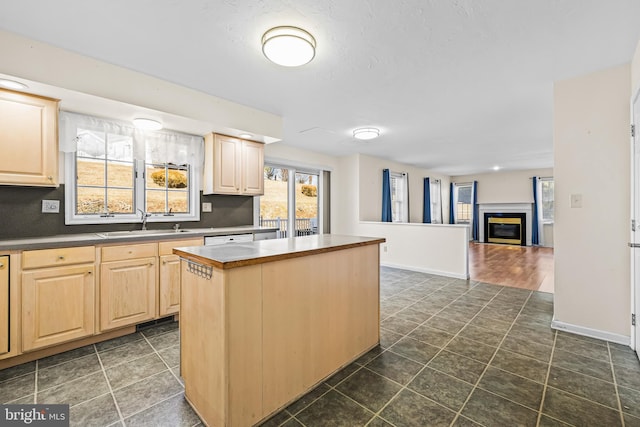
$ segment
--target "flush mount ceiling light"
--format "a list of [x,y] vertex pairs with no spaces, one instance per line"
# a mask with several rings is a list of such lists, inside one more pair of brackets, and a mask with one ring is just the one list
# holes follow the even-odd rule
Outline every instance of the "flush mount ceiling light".
[[262,38],[262,50],[265,56],[271,61],[279,65],[290,67],[300,66],[306,64],[315,57],[316,40],[311,34],[301,28],[290,26],[279,26],[271,29],[265,32]]
[[354,138],[362,140],[370,140],[378,137],[380,133],[379,129],[375,128],[368,127],[366,128],[359,128],[354,130],[353,133]]
[[251,134],[246,133],[242,133],[238,136],[241,138],[245,139],[249,139],[253,137],[253,135]]
[[10,89],[21,90],[27,89],[28,87],[27,85],[13,80],[4,79],[0,79],[0,86]]
[[158,121],[152,119],[144,118],[137,118],[133,119],[133,123],[136,128],[144,130],[159,130],[163,128],[163,124]]
[[497,165],[492,168],[495,172],[496,171],[500,170],[500,166],[497,166]]

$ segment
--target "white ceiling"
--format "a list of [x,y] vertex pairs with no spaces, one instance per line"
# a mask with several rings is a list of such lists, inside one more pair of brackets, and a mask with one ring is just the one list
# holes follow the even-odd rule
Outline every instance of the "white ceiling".
[[[498,165],[507,170],[552,167],[552,128],[553,82],[629,62],[640,35],[640,0],[171,0],[114,0],[97,2],[82,0],[22,0],[0,2],[0,28],[246,105],[283,116],[285,126],[283,143],[333,155],[345,155],[358,152],[427,168],[451,175],[485,172]],[[317,40],[317,55],[311,63],[295,69],[279,67],[267,61],[261,53],[260,39],[265,30],[277,25],[295,25],[310,31]],[[351,134],[354,127],[373,126],[380,128],[383,136],[370,142],[355,142]]]

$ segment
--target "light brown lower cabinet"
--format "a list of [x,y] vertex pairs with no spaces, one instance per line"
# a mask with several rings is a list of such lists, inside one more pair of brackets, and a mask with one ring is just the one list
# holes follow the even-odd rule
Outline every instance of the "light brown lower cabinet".
[[9,300],[9,256],[2,256],[0,259],[0,356],[9,352],[9,339],[10,335],[9,326],[10,325],[9,320],[10,313],[9,308],[10,301]]
[[95,268],[93,264],[80,265],[40,269],[23,272],[22,277],[22,351],[29,351],[92,335],[95,330],[94,320],[95,284],[94,272]]
[[160,262],[159,269],[159,317],[178,313],[180,308],[180,279],[181,275],[180,266],[180,258],[172,252],[174,247],[178,247],[199,246],[203,245],[203,238],[192,239],[171,241],[159,242],[159,258]]
[[157,297],[157,243],[135,245],[102,247],[102,262],[100,268],[100,330],[104,331],[151,320],[156,317]]

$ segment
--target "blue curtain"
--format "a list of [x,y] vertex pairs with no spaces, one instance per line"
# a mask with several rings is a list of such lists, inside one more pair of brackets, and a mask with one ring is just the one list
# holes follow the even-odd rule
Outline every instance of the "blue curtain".
[[450,195],[449,199],[450,203],[449,216],[449,223],[454,225],[455,221],[454,210],[455,209],[454,202],[454,183],[450,183]]
[[539,245],[539,237],[538,216],[537,183],[538,178],[534,176],[532,179],[533,187],[533,203],[532,226],[532,232],[531,241],[532,245]]
[[383,169],[382,199],[382,215],[381,222],[392,222],[392,213],[391,198],[390,177],[390,173],[389,169]]
[[472,209],[473,207],[472,230],[472,239],[477,242],[479,238],[479,207],[477,201],[477,186],[478,182],[473,180],[473,185],[472,190],[473,198],[472,202],[473,204]]
[[432,223],[431,215],[431,211],[430,188],[430,178],[426,177],[424,181],[423,214],[423,223]]

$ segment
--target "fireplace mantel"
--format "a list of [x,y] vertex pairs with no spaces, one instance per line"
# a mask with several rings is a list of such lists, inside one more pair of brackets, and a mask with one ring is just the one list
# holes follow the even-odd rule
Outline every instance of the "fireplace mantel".
[[479,242],[484,242],[484,227],[482,226],[484,219],[484,213],[525,213],[526,217],[526,245],[531,247],[532,223],[533,203],[481,203],[478,205],[479,215],[479,225],[478,236]]

